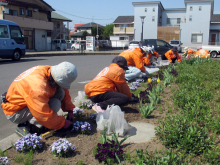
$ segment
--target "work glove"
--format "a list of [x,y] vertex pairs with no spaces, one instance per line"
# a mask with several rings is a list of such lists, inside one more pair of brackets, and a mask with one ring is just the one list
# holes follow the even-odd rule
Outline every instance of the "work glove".
[[65,126],[64,124],[63,128],[66,129],[72,126],[73,125],[71,121],[67,120],[65,120]]
[[73,121],[74,119],[73,110],[69,110],[68,113],[67,120]]

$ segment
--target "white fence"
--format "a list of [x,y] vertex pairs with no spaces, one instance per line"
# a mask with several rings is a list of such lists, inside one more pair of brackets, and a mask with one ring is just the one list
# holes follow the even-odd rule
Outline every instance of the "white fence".
[[111,40],[112,47],[128,47],[129,45],[129,41],[127,40]]

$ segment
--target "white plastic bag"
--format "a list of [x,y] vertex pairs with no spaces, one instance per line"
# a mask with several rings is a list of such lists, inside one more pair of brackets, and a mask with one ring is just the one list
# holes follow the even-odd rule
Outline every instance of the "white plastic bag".
[[109,135],[113,133],[114,131],[117,135],[119,132],[119,136],[124,136],[126,133],[127,128],[128,130],[128,124],[124,118],[124,112],[122,112],[120,107],[117,105],[112,105],[109,109],[109,106],[106,111],[102,113],[98,113],[97,118],[96,116],[97,130],[101,132],[101,133],[103,132],[105,127],[107,128],[107,135]]
[[74,104],[77,106],[79,106],[79,104],[89,99],[86,99],[86,96],[84,91],[78,91],[78,95],[74,100]]

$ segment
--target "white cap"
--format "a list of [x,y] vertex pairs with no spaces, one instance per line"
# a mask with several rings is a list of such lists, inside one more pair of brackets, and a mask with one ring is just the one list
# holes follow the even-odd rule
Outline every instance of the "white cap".
[[145,52],[149,51],[148,50],[147,46],[142,46],[141,49]]
[[151,52],[153,55],[154,51],[154,47],[148,46],[143,46],[141,47],[146,53]]
[[61,87],[65,89],[70,89],[70,87],[71,83],[75,80],[77,76],[77,72],[76,68],[72,63],[68,62],[63,62],[59,64],[51,67],[51,72],[52,76],[57,84]]
[[186,47],[185,46],[184,51],[188,51],[188,49],[190,48]]

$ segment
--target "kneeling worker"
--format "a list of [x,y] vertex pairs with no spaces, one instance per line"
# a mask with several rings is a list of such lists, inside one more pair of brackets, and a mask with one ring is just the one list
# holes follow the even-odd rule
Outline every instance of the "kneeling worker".
[[170,63],[174,63],[177,59],[177,62],[181,62],[181,59],[178,53],[177,47],[173,47],[173,48],[166,52],[165,54],[165,58],[168,60],[169,60]]
[[129,49],[125,51],[118,55],[123,57],[127,60],[128,70],[125,71],[125,78],[128,82],[129,81],[133,79],[141,76],[141,73],[145,73],[148,74],[145,69],[143,59],[146,55],[147,48],[145,46],[141,48],[135,48]]
[[[73,110],[75,106],[71,101],[71,97],[68,90],[72,82],[76,79],[77,75],[77,71],[74,65],[68,62],[63,62],[59,64],[54,66],[49,66],[45,65],[33,67],[26,71],[22,73],[16,78],[14,80],[6,93],[2,95],[2,101],[1,106],[5,115],[7,119],[14,123],[18,125],[16,129],[16,133],[20,136],[23,136],[27,133],[35,133],[30,131],[33,126],[38,128],[42,128],[43,126],[49,129],[54,129],[69,128],[72,124],[71,120],[74,118],[73,114]],[[67,120],[62,116],[58,116],[57,113],[61,107],[63,111],[68,112],[68,116],[69,120]]]
[[90,98],[92,102],[97,103],[91,108],[98,113],[100,112],[104,112],[104,110],[106,110],[108,105],[113,105],[111,104],[120,105],[118,106],[128,103],[129,99],[133,98],[132,97],[132,94],[128,85],[125,79],[125,74],[124,70],[128,70],[127,63],[126,59],[122,56],[118,56],[113,59],[111,64],[107,67],[102,70],[94,79],[87,84],[85,86],[85,94]]
[[155,57],[158,59],[159,58],[159,54],[154,50],[154,47],[147,47],[147,52],[148,52],[146,57],[143,57],[143,61],[146,66],[150,68],[155,68],[154,64],[153,66],[151,60],[153,55]]

